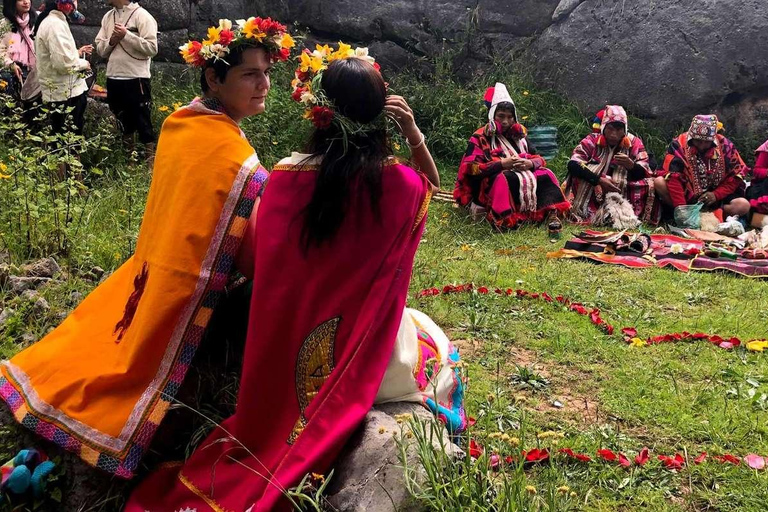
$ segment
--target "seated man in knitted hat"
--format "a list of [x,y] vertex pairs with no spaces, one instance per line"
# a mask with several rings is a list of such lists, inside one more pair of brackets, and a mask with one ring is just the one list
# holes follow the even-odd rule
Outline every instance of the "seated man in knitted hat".
[[718,132],[718,118],[714,115],[696,115],[688,131],[678,136],[669,146],[663,167],[665,175],[655,179],[656,190],[661,200],[676,209],[682,206],[702,203],[707,210],[716,210],[722,208],[724,217],[747,215],[751,205],[745,197],[745,187],[744,176],[749,170],[731,141]]
[[568,211],[570,206],[560,189],[557,178],[546,166],[546,161],[527,143],[525,127],[518,122],[516,107],[504,84],[499,83],[487,90],[485,100],[489,110],[487,124],[475,132],[470,139],[468,148],[461,162],[453,195],[458,204],[486,217],[497,229],[514,228],[521,222],[547,222],[551,231],[558,232],[562,227],[558,216]]
[[657,224],[660,219],[660,210],[654,189],[648,154],[640,137],[630,133],[628,129],[628,117],[623,107],[616,105],[607,105],[605,109],[598,113],[595,122],[598,128],[593,125],[593,132],[583,139],[574,150],[568,165],[568,176],[565,182],[566,195],[572,203],[571,214],[576,221],[593,222],[607,195],[612,192],[618,193],[631,204],[635,215],[640,221],[651,224]]

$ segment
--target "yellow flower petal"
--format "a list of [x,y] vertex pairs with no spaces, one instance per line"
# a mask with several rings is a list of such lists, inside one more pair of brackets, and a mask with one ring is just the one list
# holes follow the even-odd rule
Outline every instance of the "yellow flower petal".
[[763,352],[768,346],[768,341],[764,340],[753,340],[746,344],[748,350],[755,352]]
[[631,346],[636,347],[643,347],[647,345],[646,341],[636,337],[631,339]]
[[215,27],[209,27],[207,34],[207,38],[202,42],[205,45],[212,45],[218,42],[221,34],[222,29]]
[[294,47],[295,45],[295,41],[290,34],[286,33],[281,37],[280,44],[281,48],[287,48],[289,49]]

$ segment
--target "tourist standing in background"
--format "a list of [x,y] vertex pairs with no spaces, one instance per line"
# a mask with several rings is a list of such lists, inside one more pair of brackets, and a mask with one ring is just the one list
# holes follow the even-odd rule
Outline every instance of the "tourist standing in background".
[[10,91],[17,99],[20,95],[21,87],[24,81],[36,63],[34,44],[31,37],[33,27],[37,18],[37,14],[31,7],[31,0],[3,0],[3,16],[0,20],[0,56],[3,62],[3,68],[9,72],[13,81],[10,87]]
[[125,141],[129,147],[133,145],[134,134],[138,133],[138,139],[145,147],[147,160],[151,162],[154,157],[156,137],[151,122],[151,96],[150,71],[151,59],[158,53],[157,32],[157,22],[151,14],[137,3],[130,0],[109,0],[108,3],[114,8],[104,15],[101,24],[101,28],[96,38],[96,48],[99,55],[108,60],[107,69],[107,100],[110,108],[117,118]]
[[66,17],[77,11],[77,0],[47,1],[44,9],[38,18],[34,28],[35,49],[39,79],[42,91],[42,101],[52,107],[51,128],[53,133],[60,133],[69,129],[68,122],[72,122],[72,130],[78,134],[82,134],[88,89],[82,72],[90,70],[90,63],[83,57],[91,54],[93,47],[89,45],[77,48]]

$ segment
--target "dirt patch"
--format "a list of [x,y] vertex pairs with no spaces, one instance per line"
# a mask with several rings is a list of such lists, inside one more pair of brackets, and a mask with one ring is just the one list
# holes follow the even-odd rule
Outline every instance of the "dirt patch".
[[[550,383],[546,390],[534,393],[528,390],[515,391],[515,395],[523,395],[530,399],[531,408],[539,413],[552,415],[580,427],[614,421],[618,419],[603,411],[601,405],[593,393],[586,389],[593,378],[591,374],[574,367],[545,361],[534,351],[515,345],[506,345],[506,360],[505,371],[509,374],[515,373],[515,365],[529,368],[548,380]],[[475,360],[483,355],[485,344],[484,340],[453,338],[447,333],[463,358],[469,360]]]

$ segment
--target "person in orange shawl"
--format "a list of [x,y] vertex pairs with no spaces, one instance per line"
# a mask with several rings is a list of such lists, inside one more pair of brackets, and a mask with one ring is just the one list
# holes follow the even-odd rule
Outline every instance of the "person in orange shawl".
[[656,179],[655,186],[661,200],[676,209],[683,206],[701,203],[709,210],[716,210],[722,208],[724,217],[748,215],[751,203],[745,198],[745,185],[744,178],[749,170],[731,141],[718,132],[718,118],[714,115],[698,115],[693,118],[690,129],[672,141],[664,161],[664,176]]
[[[253,240],[253,292],[242,376],[236,413],[216,428],[181,468],[163,468],[140,485],[127,504],[126,512],[187,510],[266,511],[290,509],[293,504],[285,493],[310,472],[324,474],[376,400],[400,329],[414,258],[425,224],[432,183],[439,185],[437,170],[406,101],[400,97],[387,95],[385,82],[364,49],[354,49],[342,43],[337,51],[326,47],[304,53],[294,86],[295,98],[304,102],[315,126],[306,153],[295,153],[275,165],[258,211]],[[391,116],[406,137],[416,170],[391,157],[384,116]]]
[[213,311],[222,295],[252,211],[268,176],[238,125],[242,119],[263,112],[270,85],[269,72],[274,62],[286,60],[292,43],[282,24],[253,18],[236,28],[223,19],[206,44],[190,43],[181,49],[186,62],[202,68],[203,97],[169,116],[162,127],[147,204],[134,255],[97,288],[53,332],[1,365],[0,394],[20,423],[47,440],[73,452],[89,464],[123,478],[131,478],[185,377]]

